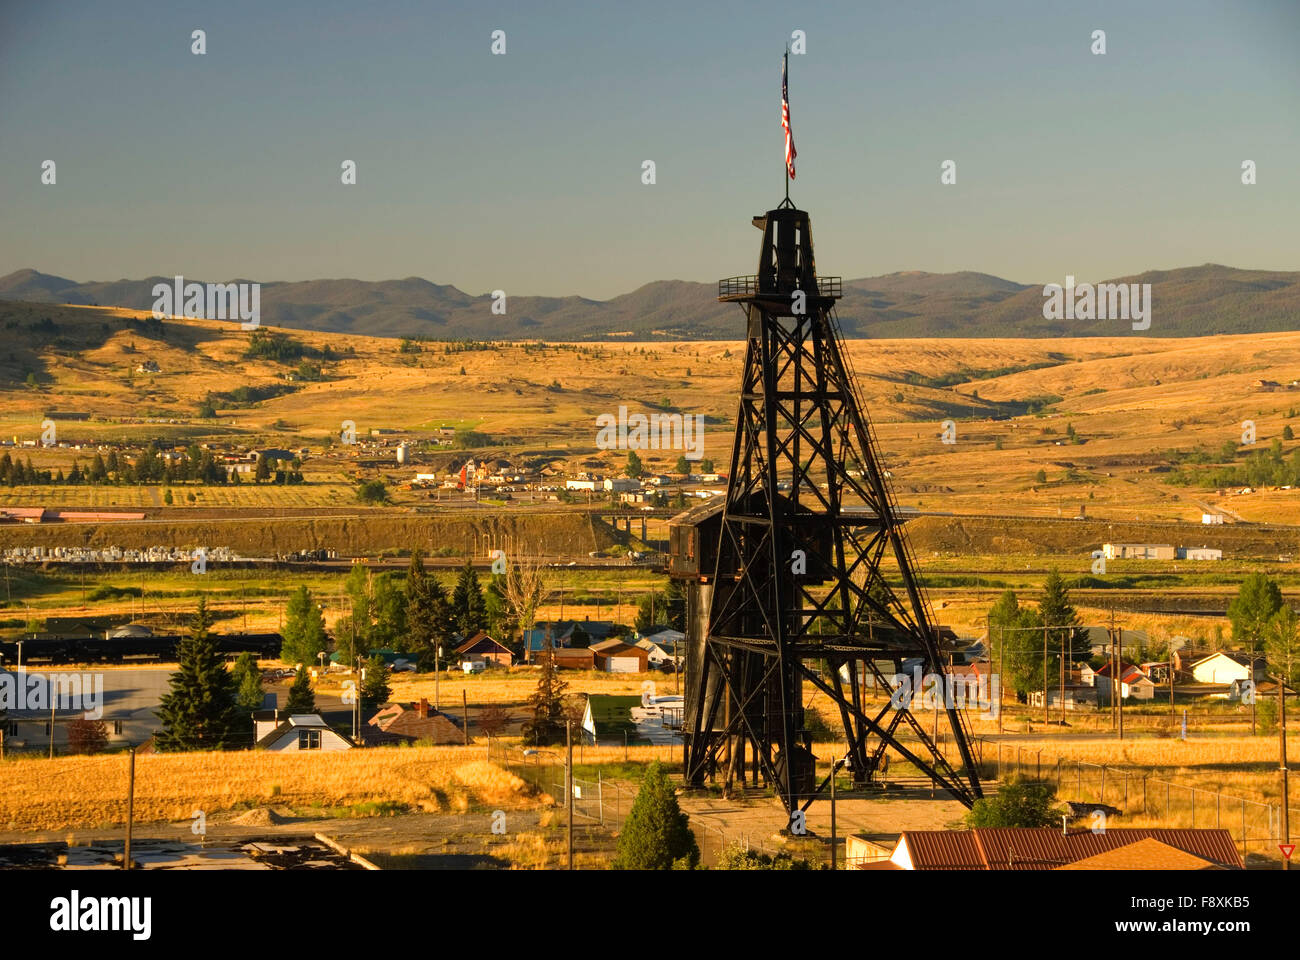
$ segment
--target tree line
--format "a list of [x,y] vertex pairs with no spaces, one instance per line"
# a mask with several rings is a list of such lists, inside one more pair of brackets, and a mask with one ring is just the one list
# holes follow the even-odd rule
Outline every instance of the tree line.
[[[111,449],[106,459],[99,451],[87,466],[75,458],[69,472],[35,469],[29,456],[23,461],[5,452],[0,458],[0,486],[42,485],[126,485],[148,483],[171,485],[183,483],[239,485],[242,481],[238,472],[228,472],[212,453],[192,445],[177,458],[166,458],[156,442],[152,442],[139,456],[132,460]],[[303,483],[300,460],[281,461],[265,457],[258,460],[254,475],[255,482],[269,481],[281,484]]]
[[[1014,689],[1022,701],[1030,691],[1042,690],[1044,673],[1044,631],[1046,627],[1046,672],[1048,679],[1059,676],[1062,638],[1065,642],[1066,665],[1089,660],[1099,667],[1106,657],[1092,657],[1088,635],[1070,601],[1068,586],[1055,568],[1044,582],[1043,595],[1036,607],[1021,604],[1014,590],[1006,590],[988,611],[989,652],[994,663],[999,663],[1003,683]],[[1226,611],[1233,646],[1243,653],[1260,654],[1271,675],[1282,675],[1290,686],[1300,685],[1300,615],[1284,601],[1279,586],[1261,571],[1246,576]],[[1142,654],[1153,659],[1168,659],[1169,651],[1165,644],[1150,643]]]

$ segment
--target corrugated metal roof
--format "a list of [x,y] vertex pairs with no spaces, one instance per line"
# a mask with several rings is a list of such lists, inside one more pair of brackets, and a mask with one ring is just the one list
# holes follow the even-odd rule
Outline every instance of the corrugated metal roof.
[[914,869],[970,870],[982,870],[988,868],[975,840],[974,831],[904,831],[899,842],[906,843]]
[[989,869],[1048,870],[1064,865],[1072,860],[1066,845],[1068,839],[1056,828],[978,828],[974,832]]
[[1073,830],[1066,834],[1055,828],[980,828],[964,831],[904,831],[901,840],[907,845],[915,869],[937,869],[1048,870],[1131,845],[1142,840],[1151,839],[1222,866],[1240,869],[1243,865],[1230,832],[1225,829],[1117,828],[1094,834],[1090,829]]
[[1243,868],[1243,863],[1228,829],[1152,828],[1109,828],[1105,832],[1093,834],[1090,830],[1070,834],[1070,847],[1073,854],[1072,861],[1124,846],[1140,840],[1150,838],[1218,864],[1234,868]]

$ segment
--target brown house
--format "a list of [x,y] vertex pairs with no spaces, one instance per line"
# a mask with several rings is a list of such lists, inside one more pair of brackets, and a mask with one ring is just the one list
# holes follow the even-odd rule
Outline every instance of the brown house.
[[645,649],[614,639],[610,639],[594,644],[589,648],[593,655],[593,664],[595,669],[607,672],[647,672],[649,651]]
[[458,647],[455,652],[462,661],[469,660],[481,660],[502,666],[509,667],[513,662],[513,656],[510,650],[485,632],[480,631]]
[[422,698],[418,703],[390,703],[383,705],[365,725],[362,734],[363,743],[368,746],[431,741],[434,745],[465,744],[465,732],[444,715],[431,709],[427,699]]
[[[558,648],[553,648],[552,654],[556,668],[579,669],[594,669],[594,656],[592,648]],[[545,656],[545,652],[535,655],[535,659]]]

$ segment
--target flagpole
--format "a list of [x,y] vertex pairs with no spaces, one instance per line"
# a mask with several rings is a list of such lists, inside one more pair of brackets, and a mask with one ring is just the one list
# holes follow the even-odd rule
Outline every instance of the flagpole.
[[[790,183],[789,168],[789,163],[783,160],[784,175],[785,197],[786,202],[789,203],[789,187]],[[789,48],[787,44],[786,51],[783,60],[783,76],[786,86],[788,86],[788,64]]]

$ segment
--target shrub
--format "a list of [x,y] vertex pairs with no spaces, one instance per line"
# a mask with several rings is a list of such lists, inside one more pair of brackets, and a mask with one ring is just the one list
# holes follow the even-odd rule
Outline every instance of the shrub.
[[808,870],[821,869],[804,859],[799,859],[786,852],[782,852],[772,855],[745,849],[737,844],[726,849],[718,864],[718,869],[731,870]]
[[994,797],[986,797],[976,801],[966,818],[967,825],[971,827],[1037,827],[1050,826],[1056,823],[1062,812],[1053,806],[1055,791],[1049,783],[1022,779],[1013,779],[1005,784]]
[[680,867],[695,867],[700,856],[697,842],[689,827],[687,815],[681,811],[673,788],[660,763],[656,761],[648,765],[639,791],[618,839],[617,856],[612,865],[614,869],[631,870],[672,870],[678,860]]

